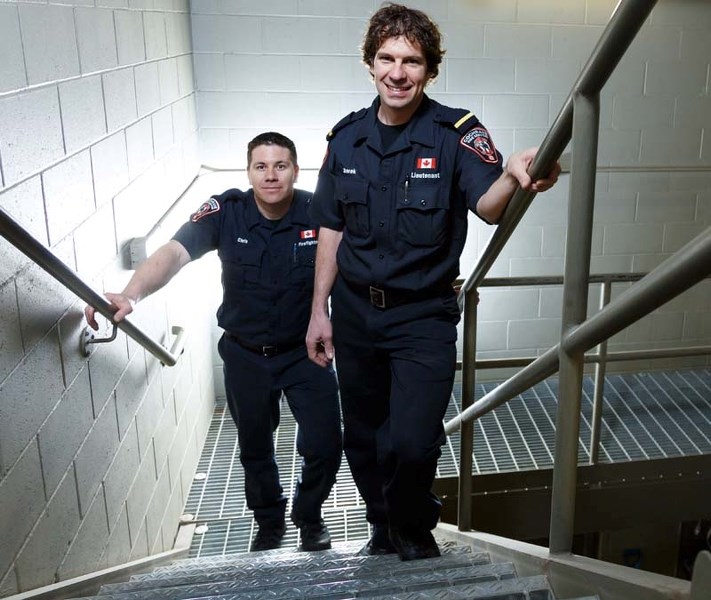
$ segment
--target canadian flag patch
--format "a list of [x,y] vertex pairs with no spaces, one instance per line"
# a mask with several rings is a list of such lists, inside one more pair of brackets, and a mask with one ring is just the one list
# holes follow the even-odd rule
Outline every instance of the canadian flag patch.
[[316,230],[314,229],[310,229],[308,230],[302,230],[300,233],[300,238],[303,239],[312,239],[316,238]]
[[417,158],[416,169],[436,169],[437,163],[437,158]]

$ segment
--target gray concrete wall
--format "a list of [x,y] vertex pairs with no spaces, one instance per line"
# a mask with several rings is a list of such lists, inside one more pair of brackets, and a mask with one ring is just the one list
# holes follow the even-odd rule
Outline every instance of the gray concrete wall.
[[[83,326],[83,303],[0,237],[0,596],[12,594],[171,548],[214,402],[209,326],[215,310],[194,292],[189,272],[167,290],[139,305],[134,321],[167,345],[171,324],[188,329],[187,349],[176,367],[166,368],[121,332],[115,342],[100,346],[88,360],[80,355],[78,341]],[[0,206],[98,291],[120,289],[129,274],[119,257],[127,239],[145,234],[192,180],[199,167],[188,0],[70,0],[46,3],[14,1],[0,3]]]

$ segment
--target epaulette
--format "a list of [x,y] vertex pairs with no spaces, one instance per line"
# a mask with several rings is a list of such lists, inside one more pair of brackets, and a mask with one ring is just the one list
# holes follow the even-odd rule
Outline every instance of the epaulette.
[[330,141],[340,129],[355,121],[362,119],[365,115],[367,111],[367,108],[363,108],[358,111],[352,112],[339,121],[336,125],[334,125],[327,135],[327,141]]
[[463,109],[441,106],[436,118],[438,121],[449,124],[462,135],[465,134],[480,123],[477,117],[473,113]]
[[248,192],[236,188],[232,188],[225,191],[221,194],[212,196],[222,202],[235,201],[245,201],[248,197]]

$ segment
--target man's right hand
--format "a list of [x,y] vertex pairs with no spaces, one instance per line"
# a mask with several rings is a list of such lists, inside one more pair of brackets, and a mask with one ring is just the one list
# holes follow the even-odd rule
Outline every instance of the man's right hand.
[[[124,319],[126,315],[130,314],[133,310],[134,300],[123,294],[108,293],[108,291],[105,296],[117,310],[114,314],[112,320],[114,322],[118,322]],[[92,329],[98,330],[98,324],[95,317],[96,311],[94,307],[87,305],[84,310],[87,322]]]
[[326,367],[332,363],[334,356],[334,350],[332,340],[332,327],[331,322],[326,313],[312,313],[306,337],[306,345],[309,357],[313,362],[322,367]]

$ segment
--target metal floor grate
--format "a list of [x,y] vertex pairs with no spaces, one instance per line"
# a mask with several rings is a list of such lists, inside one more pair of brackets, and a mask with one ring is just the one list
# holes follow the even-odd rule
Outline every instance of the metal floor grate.
[[[616,462],[711,453],[711,369],[698,369],[608,376],[605,389],[600,454],[600,462]],[[218,402],[184,511],[194,515],[202,532],[194,537],[190,557],[222,555],[247,551],[255,526],[244,499],[242,471],[239,461],[236,430],[223,402]],[[475,422],[474,447],[474,474],[552,467],[553,461],[558,379],[550,378]],[[323,509],[323,516],[335,541],[366,540],[369,535],[364,508],[344,458],[336,483]],[[295,446],[296,423],[285,405],[275,440],[279,470],[286,494],[291,497],[300,466]],[[579,458],[581,463],[587,463],[592,408],[593,380],[586,376],[583,391],[583,416],[580,429]],[[439,462],[438,477],[458,474],[459,435],[449,436]],[[461,385],[456,383],[446,417],[450,419],[458,414],[461,403]],[[287,529],[284,547],[298,546],[298,531],[292,526]],[[496,382],[476,385],[476,399],[495,388]]]
[[[605,385],[599,461],[604,463],[663,458],[711,453],[711,369],[697,369],[608,376]],[[558,379],[550,378],[477,420],[474,427],[474,473],[487,473],[552,467],[555,442],[555,421]],[[594,382],[591,377],[584,377],[579,443],[579,460],[581,464],[589,461]],[[459,436],[451,436],[439,462],[438,476],[451,476],[458,474]],[[455,418],[461,404],[461,387],[456,385],[446,419]],[[475,394],[477,399],[496,387],[496,383],[477,384]]]

